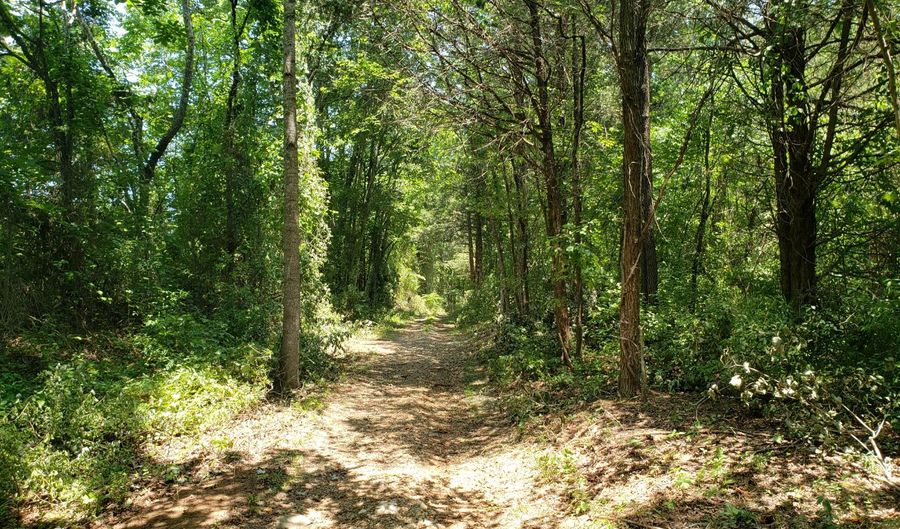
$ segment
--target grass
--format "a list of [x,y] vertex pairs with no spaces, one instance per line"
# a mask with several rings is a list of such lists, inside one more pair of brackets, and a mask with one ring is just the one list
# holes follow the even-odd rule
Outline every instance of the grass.
[[582,471],[578,461],[577,454],[568,448],[564,448],[559,451],[550,451],[538,457],[537,466],[540,478],[546,483],[556,483],[561,485],[561,495],[565,498],[572,513],[576,515],[581,515],[590,511],[592,507],[591,496],[588,486],[587,478]]

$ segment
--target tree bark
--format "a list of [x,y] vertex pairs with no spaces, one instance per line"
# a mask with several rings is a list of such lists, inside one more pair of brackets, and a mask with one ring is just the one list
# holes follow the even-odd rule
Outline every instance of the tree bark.
[[806,66],[805,32],[803,28],[782,23],[777,14],[767,20],[772,37],[771,86],[771,99],[773,106],[773,124],[769,127],[773,150],[776,186],[776,233],[778,238],[781,288],[783,296],[797,313],[805,306],[816,303],[816,245],[817,229],[815,201],[818,187],[818,179],[810,158],[816,132],[810,122],[811,111],[806,84],[805,70]]
[[564,250],[561,239],[563,228],[563,199],[553,141],[549,88],[550,71],[548,62],[543,52],[543,40],[537,0],[526,0],[529,13],[529,19],[535,64],[535,72],[538,95],[535,105],[539,124],[539,139],[542,156],[542,169],[546,191],[547,210],[546,214],[547,234],[551,244],[554,300],[554,317],[561,348],[561,357],[566,366],[571,366],[572,332],[568,304],[567,283]]
[[484,279],[484,217],[478,210],[474,214],[474,280],[476,287],[481,287]]
[[520,252],[518,260],[519,269],[517,274],[521,282],[521,291],[523,311],[523,316],[528,314],[530,302],[530,292],[528,279],[530,250],[530,238],[527,213],[527,202],[525,182],[525,178],[518,164],[513,159],[512,163],[513,178],[515,186],[516,210],[516,224],[519,236]]
[[582,185],[582,167],[580,151],[584,121],[584,93],[586,77],[586,45],[584,36],[575,35],[573,23],[573,48],[572,52],[573,82],[573,130],[572,153],[572,184],[574,223],[575,227],[574,241],[577,253],[574,264],[575,338],[575,356],[579,359],[583,358],[583,345],[584,293],[582,249],[583,192]]
[[242,154],[237,145],[237,138],[236,122],[238,111],[238,105],[237,100],[239,92],[241,77],[240,71],[242,63],[240,44],[247,17],[239,24],[237,14],[238,0],[230,0],[230,13],[232,61],[231,81],[226,102],[226,110],[224,126],[225,138],[225,149],[227,156],[225,183],[226,225],[225,236],[225,250],[229,258],[226,270],[229,276],[233,267],[239,243],[238,236],[236,203],[237,181],[245,166]]
[[704,186],[701,201],[701,208],[698,225],[695,237],[695,249],[692,261],[690,286],[691,294],[690,310],[693,314],[696,309],[698,298],[698,279],[702,266],[705,249],[705,238],[707,222],[710,216],[711,176],[710,156],[711,140],[711,128],[713,120],[713,113],[711,109],[710,115],[704,135]]
[[[648,152],[647,169],[643,171],[642,182],[642,229],[643,233],[641,259],[641,291],[644,302],[649,305],[658,305],[658,264],[656,247],[655,226],[646,224],[655,222],[655,216],[653,212],[653,203],[652,162]],[[648,128],[646,135],[648,147],[650,134]],[[649,96],[645,107],[650,109]],[[647,122],[649,127],[649,115]]]
[[499,221],[495,216],[491,216],[488,221],[490,229],[496,249],[496,263],[500,289],[500,298],[501,314],[505,319],[509,314],[510,301],[509,298],[508,279],[506,271],[506,266],[502,238],[498,227]]
[[516,307],[516,314],[519,319],[523,319],[527,313],[524,292],[524,274],[521,273],[519,240],[516,235],[516,217],[513,212],[513,198],[509,181],[506,169],[506,162],[504,162],[503,171],[503,179],[504,187],[511,260],[512,260],[512,270],[513,280],[511,281]]
[[75,315],[84,324],[83,316],[84,312],[78,305],[84,301],[81,294],[82,287],[80,274],[84,267],[84,255],[83,240],[71,227],[87,222],[84,216],[87,205],[90,201],[88,190],[90,183],[87,175],[76,166],[76,140],[81,132],[76,130],[73,79],[73,42],[71,32],[76,10],[75,4],[61,4],[64,10],[63,21],[65,52],[60,63],[54,63],[48,55],[44,42],[45,30],[44,3],[37,3],[38,19],[38,35],[31,37],[24,34],[6,5],[0,1],[0,26],[19,47],[22,55],[17,57],[40,79],[44,89],[57,170],[60,200],[65,223],[46,223],[48,240],[58,239],[58,243],[51,249],[54,255],[53,259],[65,264],[65,271],[73,274],[75,279],[68,279],[69,274],[61,274],[59,285],[61,296],[69,302],[69,306],[75,308]]
[[468,260],[469,268],[468,266],[469,279],[472,284],[475,284],[476,279],[475,268],[474,248],[472,226],[472,213],[468,209],[466,212],[466,232],[467,238]]
[[[649,305],[656,305],[658,301],[658,266],[654,223],[656,218],[653,209],[653,182],[650,125],[651,92],[650,87],[650,66],[649,57],[646,51],[646,38],[645,31],[647,13],[649,6],[647,4],[643,16],[640,39],[642,49],[638,53],[632,67],[640,70],[641,80],[639,86],[639,94],[634,94],[639,105],[635,110],[640,118],[640,139],[642,150],[640,167],[641,177],[641,191],[642,213],[641,228],[643,235],[640,260],[641,270],[641,291],[644,301]],[[650,0],[644,0],[646,4]]]
[[296,26],[296,0],[284,0],[284,59],[283,68],[284,120],[284,166],[285,192],[283,242],[284,261],[283,276],[283,319],[282,340],[279,360],[278,385],[280,391],[287,393],[300,388],[299,369],[299,345],[301,289],[299,261],[300,232],[299,227],[299,178],[296,88],[296,44],[295,40]]
[[641,257],[643,245],[641,236],[645,218],[643,195],[646,173],[649,169],[649,109],[647,105],[649,92],[648,61],[646,47],[646,24],[650,0],[625,0],[620,4],[619,21],[619,61],[618,66],[622,97],[624,143],[623,156],[624,218],[621,258],[620,353],[619,395],[624,398],[647,395],[646,373],[643,355],[640,316]]

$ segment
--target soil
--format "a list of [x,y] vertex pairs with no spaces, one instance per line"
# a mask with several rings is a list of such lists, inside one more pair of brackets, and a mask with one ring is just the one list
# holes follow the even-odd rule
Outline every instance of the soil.
[[352,359],[344,377],[323,395],[314,392],[291,405],[269,403],[202,437],[170,443],[155,462],[172,469],[171,481],[141,484],[125,511],[112,513],[95,524],[95,528],[303,528],[384,529],[405,528],[492,529],[728,528],[757,527],[813,528],[856,527],[900,527],[900,496],[856,455],[828,453],[781,439],[771,424],[750,418],[733,404],[711,402],[697,394],[653,394],[648,402],[599,400],[538,417],[523,428],[512,425],[495,388],[469,367],[480,342],[445,323],[415,323],[390,333],[388,338],[355,338],[349,345]]
[[[173,460],[191,459],[185,483],[161,486],[138,495],[128,512],[105,519],[100,525],[119,528],[371,528],[430,527],[453,529],[473,528],[546,527],[556,512],[553,501],[545,501],[546,492],[536,479],[535,445],[517,440],[516,430],[492,406],[492,399],[467,389],[463,370],[472,347],[462,335],[443,323],[417,323],[390,333],[390,339],[355,339],[349,346],[358,359],[343,380],[331,387],[317,411],[304,410],[302,406],[267,405],[221,431],[209,432],[192,457],[177,448]],[[316,399],[306,399],[307,407],[319,404]]]

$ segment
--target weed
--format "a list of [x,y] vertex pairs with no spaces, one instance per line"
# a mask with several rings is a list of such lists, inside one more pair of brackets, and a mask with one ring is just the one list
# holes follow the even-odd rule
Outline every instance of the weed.
[[725,505],[722,511],[718,516],[713,526],[719,529],[750,529],[758,527],[756,516],[751,512],[733,505],[729,503]]
[[679,467],[675,467],[670,470],[670,472],[673,476],[673,483],[676,488],[683,489],[689,488],[694,486],[697,480],[695,475]]
[[541,479],[547,482],[562,484],[564,491],[564,495],[567,499],[572,512],[576,515],[586,514],[592,507],[591,494],[589,490],[587,479],[582,472],[578,465],[576,454],[568,448],[564,448],[558,453],[545,453],[538,458],[537,466]]
[[[46,516],[80,520],[99,511],[105,504],[124,502],[135,476],[156,476],[170,483],[185,479],[180,466],[154,467],[140,457],[176,436],[193,436],[207,428],[223,422],[263,399],[267,388],[272,352],[265,347],[239,342],[229,335],[223,324],[183,314],[150,319],[140,331],[129,336],[87,335],[72,343],[66,333],[50,334],[45,330],[21,337],[21,344],[42,343],[44,367],[16,388],[17,396],[5,399],[0,414],[0,473],[9,478],[0,480],[0,508],[31,501],[55,506]],[[232,447],[229,439],[215,439],[211,446],[225,453]]]

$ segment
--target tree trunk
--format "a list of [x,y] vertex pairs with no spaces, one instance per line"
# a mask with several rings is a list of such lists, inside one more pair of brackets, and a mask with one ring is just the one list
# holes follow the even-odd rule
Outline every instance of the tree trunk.
[[139,189],[138,206],[138,216],[141,221],[145,220],[149,214],[149,189],[155,176],[155,170],[171,142],[178,133],[184,122],[189,104],[190,94],[192,85],[195,39],[191,17],[190,0],[181,0],[181,8],[187,43],[185,54],[185,60],[179,102],[169,127],[160,139],[141,169],[141,181]]
[[[640,38],[642,50],[638,53],[633,67],[640,70],[642,79],[635,95],[639,107],[634,110],[641,119],[639,132],[642,151],[640,167],[641,177],[641,194],[642,212],[641,229],[643,234],[641,256],[641,291],[644,301],[649,305],[656,305],[658,301],[658,267],[655,234],[655,216],[653,210],[653,182],[650,125],[651,94],[650,87],[650,68],[649,57],[646,51],[646,38],[645,31],[647,11],[644,11]],[[650,0],[642,0],[645,4]],[[649,11],[649,4],[645,9]]]
[[711,175],[710,158],[711,136],[711,129],[713,118],[713,114],[711,110],[704,136],[704,187],[701,202],[701,208],[698,226],[695,237],[695,249],[692,262],[690,286],[691,294],[690,308],[691,314],[695,312],[698,299],[698,278],[702,267],[703,257],[705,250],[705,236],[707,223],[710,215]]
[[506,170],[506,164],[504,161],[503,172],[503,180],[504,186],[511,259],[513,279],[511,283],[513,288],[516,307],[516,313],[519,319],[524,318],[527,311],[526,306],[524,292],[525,292],[524,285],[525,280],[524,276],[521,272],[519,242],[516,236],[516,218],[513,212],[511,187],[509,181]]
[[484,229],[484,218],[480,212],[476,211],[474,214],[474,280],[476,287],[481,287],[484,279],[484,239],[483,235]]
[[232,33],[232,62],[231,81],[226,103],[226,111],[224,127],[225,137],[225,149],[228,160],[226,164],[225,187],[226,220],[225,241],[225,250],[229,258],[226,270],[227,275],[231,274],[239,244],[238,239],[236,201],[237,184],[238,174],[243,171],[244,165],[241,153],[237,146],[236,136],[237,100],[241,78],[240,72],[241,64],[241,54],[240,43],[243,32],[243,24],[238,24],[237,15],[238,0],[230,0],[230,21]]
[[563,362],[571,366],[570,353],[572,346],[572,333],[568,302],[564,250],[561,239],[563,228],[563,196],[558,174],[557,163],[554,152],[549,89],[550,72],[548,62],[543,52],[543,40],[537,0],[527,0],[532,41],[535,60],[535,73],[538,92],[535,111],[538,115],[539,127],[539,139],[542,156],[542,169],[546,191],[547,210],[546,214],[547,234],[551,245],[554,300],[554,316]]
[[802,28],[785,25],[776,20],[769,23],[773,44],[771,92],[774,113],[770,133],[773,149],[776,186],[776,232],[778,240],[780,268],[780,283],[783,296],[797,313],[805,306],[816,303],[816,247],[817,229],[815,200],[818,186],[818,178],[810,159],[815,132],[808,119],[811,114],[805,76],[806,61],[805,34]]
[[284,61],[283,68],[284,118],[284,164],[285,192],[283,242],[284,261],[283,278],[283,326],[278,378],[279,390],[286,393],[300,388],[299,369],[299,345],[301,289],[299,259],[300,234],[299,225],[299,180],[297,114],[296,101],[296,46],[295,37],[296,27],[295,0],[284,0]]
[[[647,223],[652,223],[655,219],[652,209],[653,194],[652,173],[652,163],[649,152],[649,127],[646,133],[646,143],[648,147],[647,169],[643,171],[642,184],[642,234],[643,232],[641,259],[641,291],[644,302],[650,305],[658,305],[658,265],[655,234],[655,226],[647,226]],[[648,99],[646,108],[650,108]],[[649,125],[649,118],[646,123]]]
[[530,249],[530,240],[527,213],[527,201],[524,176],[515,161],[512,161],[513,176],[516,193],[516,207],[517,227],[519,236],[520,254],[518,259],[519,269],[517,273],[521,282],[521,291],[523,310],[523,315],[527,315],[529,311],[530,295],[528,278]]
[[498,226],[499,220],[493,216],[488,221],[490,229],[496,249],[496,261],[500,290],[500,297],[501,313],[505,319],[509,314],[509,293],[505,259],[503,249],[503,243]]
[[466,232],[467,238],[468,260],[469,268],[468,266],[469,279],[472,284],[475,284],[475,265],[474,248],[472,228],[472,216],[471,211],[466,210]]
[[646,373],[643,355],[640,316],[641,256],[643,246],[641,236],[645,217],[643,193],[650,160],[649,143],[649,111],[647,94],[649,94],[648,61],[646,49],[646,21],[649,8],[649,0],[627,0],[621,3],[619,17],[619,62],[618,66],[622,96],[624,144],[623,153],[624,217],[621,259],[620,350],[619,395],[624,398],[646,395],[647,388]]
[[584,36],[575,35],[573,22],[573,48],[572,52],[573,82],[573,130],[572,153],[572,189],[575,231],[574,240],[577,253],[574,264],[575,332],[575,354],[578,359],[583,358],[583,342],[584,296],[582,250],[582,222],[583,210],[582,167],[580,155],[580,150],[584,120],[584,94],[586,75],[586,45]]

